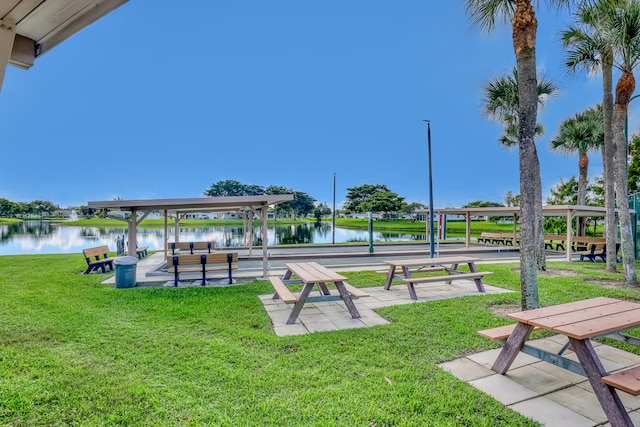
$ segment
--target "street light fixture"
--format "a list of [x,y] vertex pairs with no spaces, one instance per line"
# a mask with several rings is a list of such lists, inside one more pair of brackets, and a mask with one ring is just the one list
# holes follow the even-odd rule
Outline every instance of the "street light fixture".
[[430,120],[425,119],[422,121],[427,123],[428,130],[427,134],[428,140],[428,166],[429,188],[429,219],[430,241],[430,256],[432,259],[435,255],[434,232],[433,226],[434,218],[433,197],[432,174],[431,142]]

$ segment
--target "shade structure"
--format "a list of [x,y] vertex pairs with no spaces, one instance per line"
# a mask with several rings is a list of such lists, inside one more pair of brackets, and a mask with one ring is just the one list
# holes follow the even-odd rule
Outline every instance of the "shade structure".
[[159,199],[125,200],[93,201],[88,201],[88,207],[97,210],[129,212],[131,217],[127,219],[119,218],[113,218],[128,221],[128,248],[136,248],[137,242],[137,226],[153,211],[163,212],[165,220],[164,247],[166,257],[168,231],[167,224],[167,219],[170,214],[176,218],[176,230],[181,216],[191,213],[212,212],[251,212],[259,216],[262,220],[262,241],[263,277],[268,277],[267,214],[267,207],[293,200],[293,194],[274,195],[237,196],[219,197],[189,198]]
[[[578,217],[606,217],[606,209],[603,207],[577,205],[548,205],[542,207],[543,216],[548,216],[565,217],[567,222],[566,251],[566,255],[567,261],[571,261],[571,249],[573,234],[571,223],[573,218]],[[487,207],[465,208],[450,208],[434,209],[434,214],[455,215],[464,217],[466,222],[465,243],[466,247],[469,247],[471,230],[470,226],[472,217],[483,217],[487,216],[502,217],[510,217],[514,218],[514,223],[513,232],[515,238],[516,228],[516,220],[520,213],[520,206],[513,206],[511,207]],[[430,209],[415,210],[417,213],[428,214]],[[432,226],[427,221],[427,227]],[[630,213],[634,214],[633,209]]]

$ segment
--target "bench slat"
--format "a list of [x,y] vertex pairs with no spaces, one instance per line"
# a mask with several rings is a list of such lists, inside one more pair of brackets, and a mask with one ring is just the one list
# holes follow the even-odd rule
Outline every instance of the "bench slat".
[[271,283],[277,295],[281,298],[283,302],[288,303],[293,303],[298,302],[298,298],[289,290],[279,277],[271,276],[268,278]]
[[[516,327],[517,323],[480,331],[476,332],[480,335],[484,337],[495,341],[504,339],[508,338]],[[533,332],[542,329],[536,326],[533,330]]]
[[635,395],[640,394],[640,366],[636,366],[617,373],[602,377],[601,380],[603,383],[626,392]]
[[437,276],[424,277],[412,278],[403,278],[402,280],[406,283],[426,283],[442,281],[449,281],[462,279],[473,278],[482,278],[483,276],[493,274],[493,272],[477,272],[473,273],[468,273],[456,274]]
[[362,290],[355,287],[345,282],[343,282],[343,286],[344,285],[346,290],[353,296],[357,297],[358,298],[368,297],[370,295],[368,294]]

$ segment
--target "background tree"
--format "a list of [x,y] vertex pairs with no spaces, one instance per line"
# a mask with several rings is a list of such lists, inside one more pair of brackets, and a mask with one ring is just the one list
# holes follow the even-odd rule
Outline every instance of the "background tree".
[[364,212],[368,210],[362,205],[374,194],[380,192],[385,193],[390,191],[386,185],[376,184],[364,184],[364,185],[348,188],[347,189],[347,194],[345,198],[344,210],[351,212]]
[[0,217],[15,217],[19,212],[19,208],[16,203],[4,198],[0,198]]
[[628,179],[625,122],[629,102],[635,89],[635,79],[633,73],[640,61],[640,3],[636,0],[621,0],[614,3],[616,6],[615,13],[606,14],[606,23],[607,33],[611,40],[614,53],[614,66],[623,72],[616,85],[612,124],[614,149],[614,169],[616,198],[620,229],[622,255],[625,283],[629,285],[638,285],[635,255],[635,239],[632,232],[628,198]]
[[577,205],[578,189],[578,182],[575,177],[572,176],[567,182],[562,179],[554,186],[550,190],[550,194],[545,202],[549,205]]
[[255,185],[245,185],[235,180],[221,180],[211,185],[209,189],[205,190],[204,194],[205,196],[214,197],[241,196],[256,195],[265,194],[265,190],[263,187]]
[[323,217],[329,216],[333,213],[331,209],[326,203],[322,202],[322,203],[317,204],[314,210],[314,217],[319,221]]
[[[601,105],[598,105],[576,114],[572,117],[563,121],[560,125],[558,133],[550,142],[550,147],[552,151],[561,152],[567,155],[578,154],[578,164],[579,172],[577,186],[577,196],[575,202],[578,205],[587,205],[588,168],[589,164],[588,151],[601,151],[604,143],[604,122]],[[578,235],[585,235],[585,218],[578,218]]]
[[402,206],[404,199],[397,194],[390,191],[385,192],[375,192],[363,202],[361,206],[365,211],[376,212],[380,212],[383,214],[383,218],[388,219],[391,213],[399,211]]
[[48,201],[38,200],[34,200],[36,201],[31,202],[31,210],[36,214],[42,219],[46,215],[50,215],[55,211],[59,210],[59,207]]
[[[518,142],[519,121],[518,116],[519,99],[518,78],[517,69],[514,68],[511,74],[498,77],[486,83],[483,88],[483,115],[490,119],[498,122],[503,128],[504,133],[498,140],[502,146],[509,149],[517,146]],[[550,81],[543,77],[538,83],[537,87],[538,93],[538,103],[542,107],[551,95],[557,91],[557,87]],[[540,137],[544,132],[543,124],[537,123],[535,129],[535,137]]]
[[632,194],[640,191],[640,134],[634,134],[631,138],[628,145],[629,153],[628,180],[629,189],[629,193]]
[[614,11],[617,0],[595,0],[580,2],[574,17],[575,23],[565,31],[561,32],[561,36],[566,54],[566,66],[571,72],[581,69],[592,75],[597,69],[602,71],[603,98],[602,103],[604,130],[604,142],[602,146],[602,153],[604,173],[604,204],[606,212],[605,219],[605,234],[607,253],[606,269],[610,272],[616,272],[617,256],[615,248],[616,234],[607,231],[616,229],[615,200],[614,151],[612,122],[613,118],[613,65],[614,57],[612,43],[607,31],[604,17]]

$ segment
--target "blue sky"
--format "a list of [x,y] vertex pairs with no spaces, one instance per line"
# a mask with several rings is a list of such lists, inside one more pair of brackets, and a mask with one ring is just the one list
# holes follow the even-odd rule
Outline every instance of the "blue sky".
[[[0,97],[0,115],[4,130],[3,165],[0,169],[0,196],[15,201],[48,200],[63,206],[86,204],[90,200],[199,197],[214,182],[227,179],[264,186],[279,185],[302,191],[332,206],[333,174],[337,174],[337,201],[342,201],[349,187],[365,184],[385,184],[409,202],[428,203],[427,137],[425,119],[431,119],[434,202],[435,207],[457,207],[474,200],[504,201],[505,192],[519,193],[518,152],[499,147],[500,126],[481,117],[481,85],[489,79],[510,72],[515,62],[508,25],[488,35],[471,26],[462,1],[428,2],[417,0],[287,0],[201,1],[186,2],[134,0],[126,4],[36,60],[30,71],[8,67]],[[577,175],[577,158],[550,153],[548,144],[562,120],[601,101],[601,80],[566,74],[557,32],[569,22],[568,15],[549,10],[542,1],[538,14],[538,67],[560,86],[560,92],[538,116],[547,132],[538,142],[544,198],[559,179]],[[630,132],[638,130],[640,104],[630,107]],[[591,154],[590,177],[602,174],[601,156]]]

